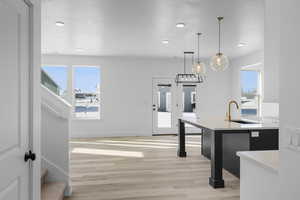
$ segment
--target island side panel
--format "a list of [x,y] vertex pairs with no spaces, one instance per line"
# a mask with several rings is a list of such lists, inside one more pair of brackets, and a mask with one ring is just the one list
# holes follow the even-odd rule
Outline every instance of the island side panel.
[[185,148],[185,123],[180,119],[178,119],[178,151],[177,153],[178,157],[185,157],[187,156]]

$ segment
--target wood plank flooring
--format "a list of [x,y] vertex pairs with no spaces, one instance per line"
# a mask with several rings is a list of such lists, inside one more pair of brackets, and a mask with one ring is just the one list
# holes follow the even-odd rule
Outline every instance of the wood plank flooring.
[[177,137],[173,136],[155,136],[153,137],[133,137],[111,138],[85,139],[75,139],[71,141],[71,175],[73,190],[73,196],[67,200],[239,200],[239,180],[226,171],[224,171],[224,176],[226,184],[226,188],[222,189],[212,189],[208,184],[208,178],[210,174],[210,162],[200,154],[200,136],[188,136],[187,141],[187,146],[188,158],[179,158],[176,156],[177,148]]

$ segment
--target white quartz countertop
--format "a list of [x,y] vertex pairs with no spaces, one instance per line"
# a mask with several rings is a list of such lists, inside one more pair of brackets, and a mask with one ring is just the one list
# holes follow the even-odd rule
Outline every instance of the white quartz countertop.
[[279,151],[247,151],[243,152],[237,152],[237,155],[242,159],[246,159],[254,162],[259,165],[260,165],[265,168],[269,169],[277,173],[278,173],[279,165]]
[[[268,121],[255,121],[258,123],[252,124],[239,124],[241,123],[227,121],[223,118],[200,119],[184,117],[180,119],[184,121],[185,122],[187,122],[197,127],[210,129],[211,130],[246,130],[275,129],[279,129],[279,124]],[[251,121],[252,120],[242,119],[243,120]]]

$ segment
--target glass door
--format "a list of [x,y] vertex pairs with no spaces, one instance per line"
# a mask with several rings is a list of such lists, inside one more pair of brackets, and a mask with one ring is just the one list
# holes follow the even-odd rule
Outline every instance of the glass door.
[[[197,88],[198,88],[196,84],[184,84],[178,87],[179,93],[181,96],[179,103],[180,112],[179,115],[181,117],[193,119],[197,119]],[[189,133],[199,133],[199,131],[202,132],[197,128],[193,127],[192,125],[186,124],[186,132]]]
[[153,103],[152,107],[153,115],[153,133],[156,134],[168,134],[175,133],[176,129],[176,121],[174,113],[176,105],[175,96],[175,87],[176,87],[173,79],[167,79],[169,78],[161,79],[154,78],[153,81]]

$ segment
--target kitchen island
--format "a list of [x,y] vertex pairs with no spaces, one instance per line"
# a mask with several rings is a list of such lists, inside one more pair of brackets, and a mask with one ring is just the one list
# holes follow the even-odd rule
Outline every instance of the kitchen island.
[[264,122],[257,122],[246,120],[225,121],[224,119],[206,119],[184,118],[180,118],[178,121],[178,136],[179,140],[178,145],[178,157],[186,157],[187,155],[185,148],[185,124],[189,124],[202,130],[201,145],[201,151],[202,155],[211,160],[211,176],[209,179],[209,184],[215,188],[222,188],[225,186],[223,178],[223,168],[235,175],[239,177],[240,166],[239,157],[235,154],[239,151],[271,150],[278,150],[279,144],[279,128],[278,123]]

